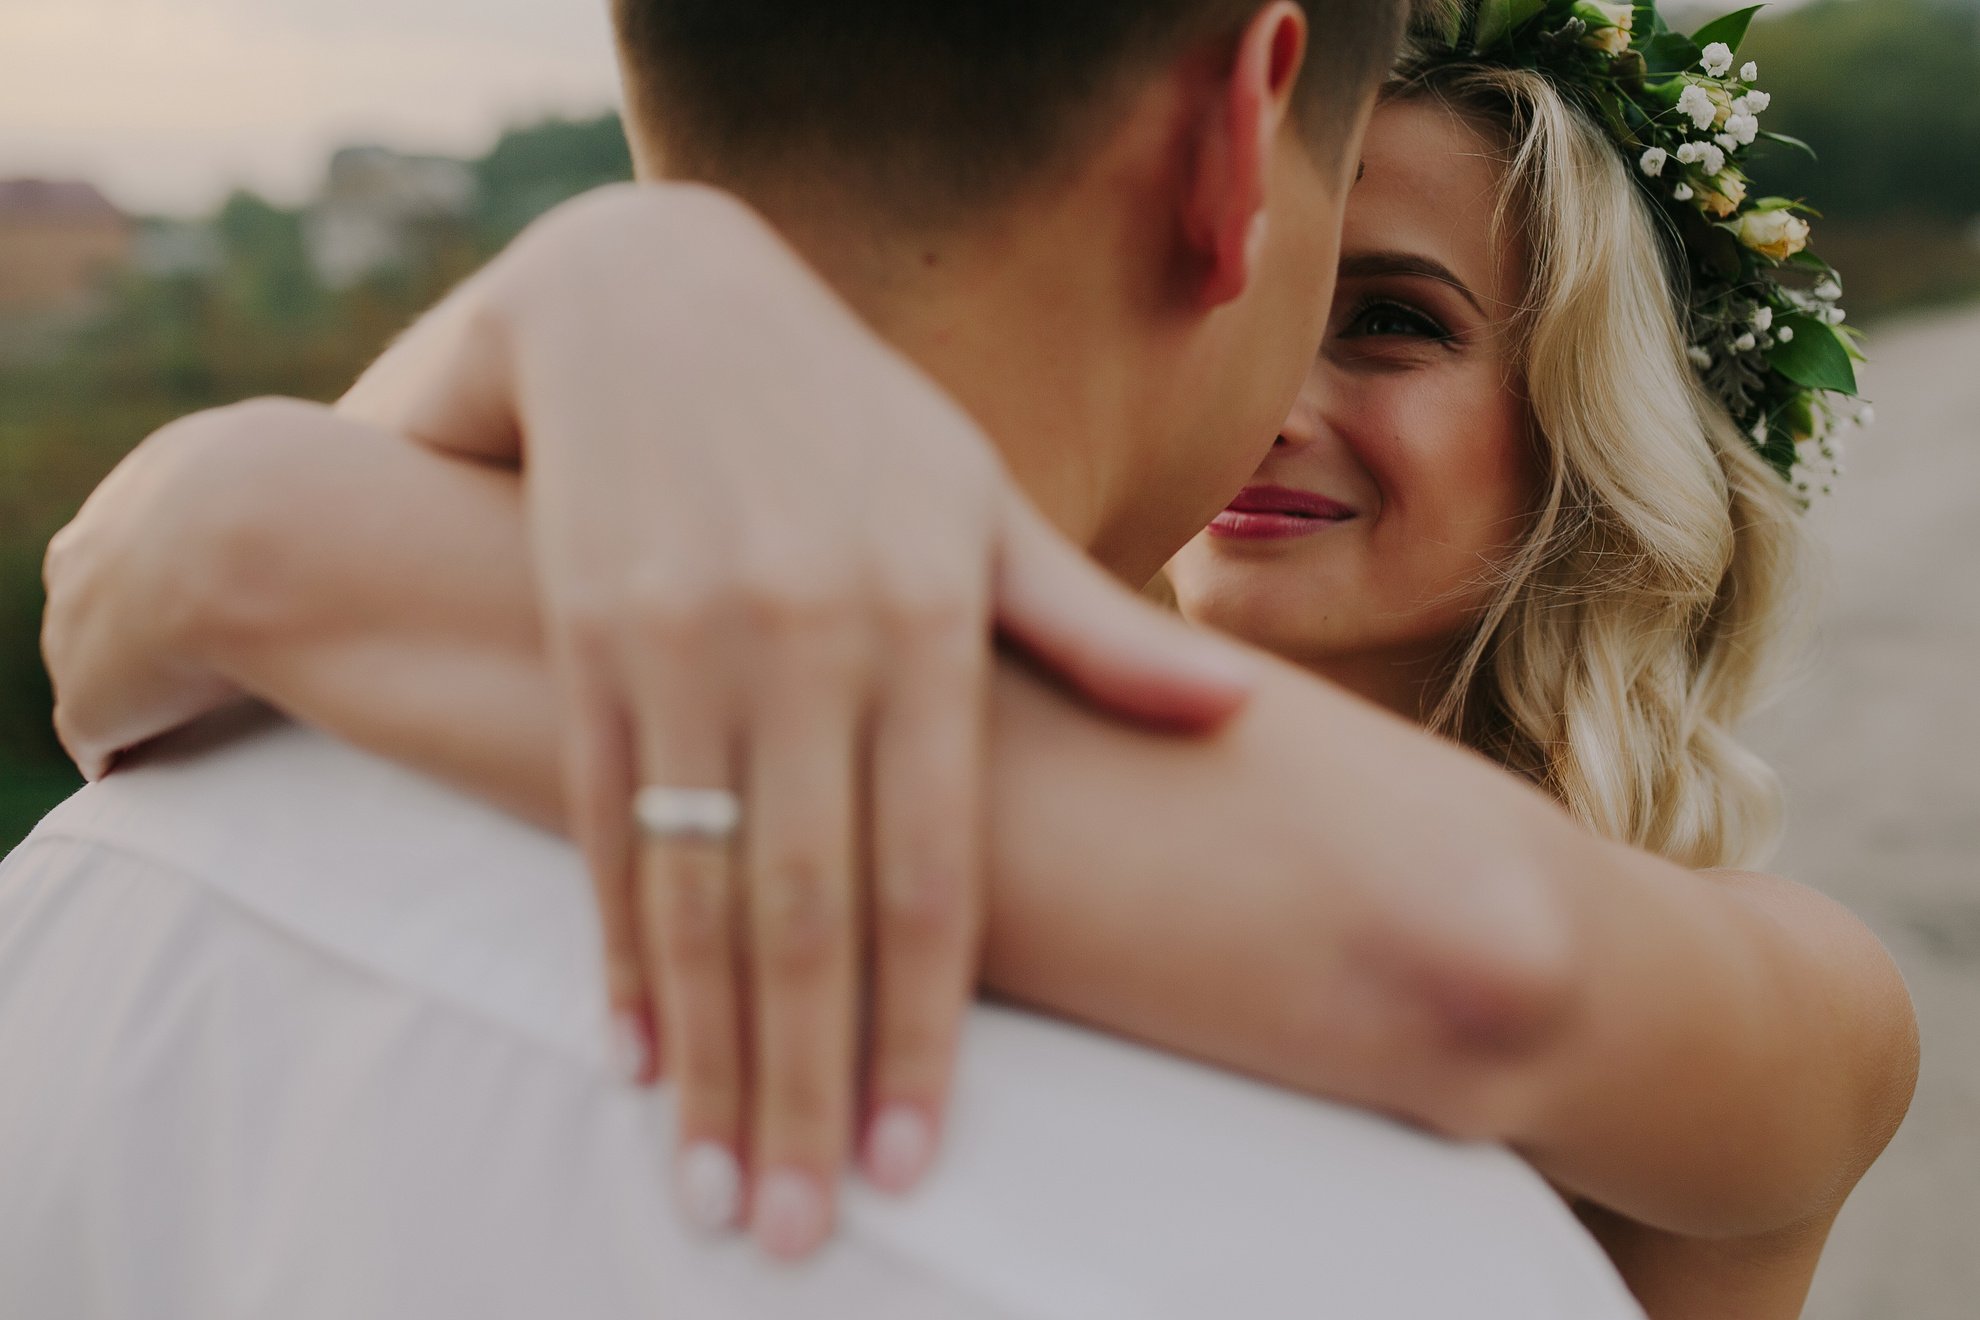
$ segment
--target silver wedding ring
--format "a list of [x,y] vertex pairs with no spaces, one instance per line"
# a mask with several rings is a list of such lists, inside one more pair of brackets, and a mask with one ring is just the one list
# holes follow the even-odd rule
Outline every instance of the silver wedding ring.
[[722,843],[732,839],[740,826],[742,813],[740,800],[735,793],[720,789],[690,789],[650,786],[639,790],[634,801],[634,816],[644,835],[653,840]]

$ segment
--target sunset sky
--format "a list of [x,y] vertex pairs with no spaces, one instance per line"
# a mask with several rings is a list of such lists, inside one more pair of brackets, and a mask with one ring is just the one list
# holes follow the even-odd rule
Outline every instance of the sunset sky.
[[592,113],[611,106],[616,94],[604,0],[0,0],[0,177],[29,174],[90,178],[128,208],[145,211],[201,212],[239,183],[290,201],[306,195],[318,181],[328,150],[348,142],[377,141],[404,148],[473,153],[484,150],[502,125],[556,111]]

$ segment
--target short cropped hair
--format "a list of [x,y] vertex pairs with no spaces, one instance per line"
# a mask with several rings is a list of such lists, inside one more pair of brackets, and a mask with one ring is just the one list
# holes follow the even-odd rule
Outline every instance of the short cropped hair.
[[[745,190],[790,174],[830,179],[848,194],[904,219],[950,219],[1003,201],[1101,126],[1127,79],[1199,42],[1235,38],[1267,0],[613,0],[634,110],[665,142],[671,172]],[[1303,128],[1317,158],[1337,160],[1356,112],[1393,62],[1412,0],[1303,0],[1313,32],[1298,94]]]

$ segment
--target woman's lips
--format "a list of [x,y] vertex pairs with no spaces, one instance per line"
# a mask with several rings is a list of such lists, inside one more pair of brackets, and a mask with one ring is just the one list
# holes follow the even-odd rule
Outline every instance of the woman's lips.
[[1357,517],[1356,510],[1316,493],[1275,486],[1252,486],[1242,491],[1210,525],[1208,531],[1218,538],[1241,540],[1273,540],[1308,536]]

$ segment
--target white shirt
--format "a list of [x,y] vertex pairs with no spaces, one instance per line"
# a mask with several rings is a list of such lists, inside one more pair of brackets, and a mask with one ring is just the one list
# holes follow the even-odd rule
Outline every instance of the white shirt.
[[48,1320],[506,1320],[703,1320],[1126,1320],[1334,1316],[1365,1320],[1641,1320],[1606,1259],[1540,1178],[1500,1149],[1451,1146],[1391,1124],[1023,1013],[974,1009],[942,1161],[922,1192],[897,1201],[850,1182],[836,1238],[817,1261],[797,1269],[770,1265],[742,1238],[708,1240],[685,1229],[669,1197],[670,1102],[608,1075],[596,919],[579,861],[565,844],[445,789],[311,732],[266,720],[197,732],[70,800],[0,867],[0,1315]]

